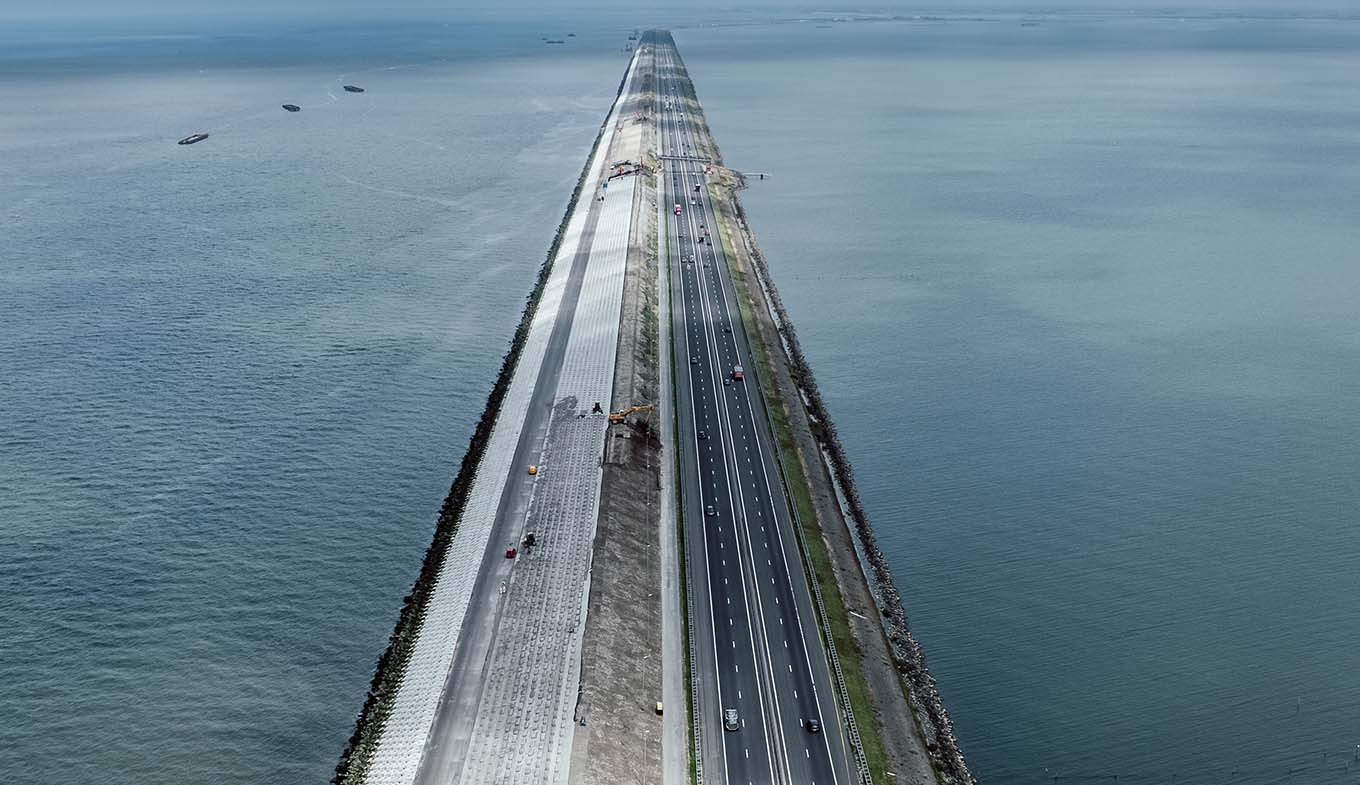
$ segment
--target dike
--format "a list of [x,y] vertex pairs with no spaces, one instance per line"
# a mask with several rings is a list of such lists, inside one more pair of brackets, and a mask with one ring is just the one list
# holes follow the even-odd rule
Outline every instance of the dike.
[[378,660],[365,701],[356,718],[354,730],[343,750],[331,781],[332,785],[359,785],[364,781],[368,762],[376,745],[400,685],[423,620],[426,609],[450,543],[455,536],[468,494],[499,414],[501,405],[514,374],[545,285],[549,277],[569,221],[585,186],[591,161],[609,122],[609,112],[626,84],[626,70],[587,156],[577,183],[524,308],[522,315],[457,474],[439,512],[432,543],[427,549],[417,578],[406,596],[387,648]]

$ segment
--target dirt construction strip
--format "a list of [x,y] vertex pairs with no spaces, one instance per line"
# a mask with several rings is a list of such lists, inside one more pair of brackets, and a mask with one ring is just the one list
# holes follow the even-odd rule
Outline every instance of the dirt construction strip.
[[649,47],[640,48],[634,90],[623,111],[609,162],[624,171],[639,171],[624,284],[611,412],[640,407],[607,429],[599,519],[594,544],[588,611],[583,642],[578,703],[569,782],[573,785],[662,785],[662,718],[655,708],[662,698],[662,659],[661,534],[658,524],[664,502],[660,484],[661,443],[657,402],[657,259],[653,248],[657,207],[650,167],[655,163],[646,153],[651,144],[654,77]]

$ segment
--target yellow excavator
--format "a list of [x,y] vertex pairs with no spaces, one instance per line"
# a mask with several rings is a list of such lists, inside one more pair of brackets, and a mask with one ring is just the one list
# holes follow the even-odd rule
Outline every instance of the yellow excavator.
[[640,412],[652,411],[656,407],[650,403],[646,405],[636,405],[617,412],[613,412],[608,415],[608,419],[610,423],[622,423],[628,415]]

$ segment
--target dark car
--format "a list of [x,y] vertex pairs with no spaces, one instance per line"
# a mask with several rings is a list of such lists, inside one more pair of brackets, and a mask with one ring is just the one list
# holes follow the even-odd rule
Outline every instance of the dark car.
[[699,430],[697,436],[698,440],[704,440],[708,439],[708,433],[704,430]]
[[717,515],[717,512],[714,506],[708,505],[705,509],[705,515],[709,517],[713,517]]
[[821,726],[819,720],[815,719],[808,719],[805,726],[807,731],[811,733],[819,733],[821,730]]

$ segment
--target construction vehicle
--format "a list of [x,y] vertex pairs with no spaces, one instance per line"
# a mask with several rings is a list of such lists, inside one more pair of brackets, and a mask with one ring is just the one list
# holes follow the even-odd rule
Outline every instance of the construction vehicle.
[[617,412],[613,412],[608,415],[609,422],[614,423],[619,423],[624,422],[626,417],[631,414],[639,412],[651,411],[655,409],[655,406],[651,404],[645,405],[636,405]]

